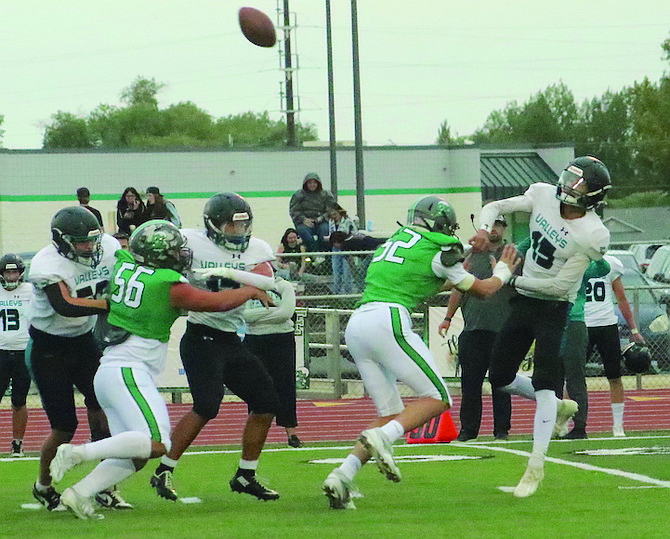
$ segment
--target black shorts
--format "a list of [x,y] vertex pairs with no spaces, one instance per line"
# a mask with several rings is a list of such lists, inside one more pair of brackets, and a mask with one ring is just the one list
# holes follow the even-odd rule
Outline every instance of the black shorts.
[[264,366],[242,343],[236,333],[224,332],[205,325],[188,322],[180,344],[180,352],[193,400],[193,411],[206,420],[215,418],[225,391],[224,386],[247,403],[253,412],[259,414],[276,414],[279,409],[279,400],[271,378]]
[[13,407],[18,408],[26,405],[26,398],[30,388],[31,380],[25,362],[25,354],[24,350],[0,350],[0,401],[8,388],[11,380],[12,393],[11,391],[11,402]]
[[494,387],[502,387],[511,383],[514,379],[534,340],[535,341],[533,374],[532,379],[535,390],[554,390],[560,383],[563,373],[562,362],[560,354],[562,338],[570,303],[566,301],[541,300],[519,295],[510,300],[511,312],[497,336],[492,353],[489,379]]
[[606,326],[588,327],[589,343],[587,354],[589,358],[595,346],[601,357],[606,376],[608,380],[620,378],[622,374],[622,360],[621,347],[617,324]]
[[31,326],[29,330],[31,341],[27,350],[27,365],[39,391],[43,406],[49,420],[52,429],[74,434],[78,424],[74,396],[73,385],[83,394],[86,407],[90,410],[97,411],[101,409],[94,392],[93,380],[98,367],[101,354],[92,332],[74,337],[55,336],[39,330]]

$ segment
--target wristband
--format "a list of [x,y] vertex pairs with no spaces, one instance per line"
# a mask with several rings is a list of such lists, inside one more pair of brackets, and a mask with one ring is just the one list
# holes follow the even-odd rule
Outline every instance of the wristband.
[[630,329],[632,330],[630,331],[632,335],[637,335],[639,334],[639,330],[636,328],[632,328],[634,329]]
[[445,315],[444,321],[450,322],[452,321],[452,317],[446,316]]
[[499,278],[502,282],[503,285],[509,281],[512,277],[512,273],[507,264],[503,262],[498,262],[495,267],[493,271],[493,276]]

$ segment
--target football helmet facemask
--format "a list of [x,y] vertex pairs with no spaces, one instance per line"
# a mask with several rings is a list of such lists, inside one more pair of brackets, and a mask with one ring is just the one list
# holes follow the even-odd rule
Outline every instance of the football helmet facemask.
[[214,195],[205,205],[203,218],[208,237],[218,245],[229,250],[244,252],[248,246],[251,235],[253,217],[250,206],[243,197],[235,193],[225,192]]
[[184,273],[191,267],[193,256],[192,250],[186,246],[187,241],[176,226],[170,222],[163,220],[150,220],[139,226],[132,234],[129,240],[129,250],[138,264],[149,267],[167,269],[171,269],[180,273]]
[[651,356],[648,348],[635,342],[630,342],[622,351],[624,362],[626,369],[633,373],[637,374],[647,372],[651,365]]
[[[14,290],[22,283],[24,279],[25,265],[22,259],[18,254],[8,253],[0,258],[0,284],[7,290]],[[19,278],[15,281],[9,281],[6,279],[4,273],[8,270],[17,270],[19,273]]]
[[51,222],[52,240],[59,254],[73,261],[93,268],[97,267],[101,260],[103,254],[101,244],[102,231],[96,217],[88,210],[82,206],[70,206],[62,209],[55,214]]
[[586,209],[594,209],[603,203],[608,191],[612,186],[609,172],[606,166],[597,158],[590,156],[583,156],[575,159],[568,164],[559,177],[556,196],[562,203]]
[[407,224],[420,226],[432,232],[438,232],[446,235],[453,236],[459,227],[456,218],[455,210],[448,202],[436,196],[427,196],[418,200],[409,208],[407,216]]

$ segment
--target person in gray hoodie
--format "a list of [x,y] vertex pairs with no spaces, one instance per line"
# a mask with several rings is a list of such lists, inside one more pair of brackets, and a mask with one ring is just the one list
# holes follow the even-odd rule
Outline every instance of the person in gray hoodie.
[[303,240],[308,252],[325,251],[329,250],[328,245],[324,238],[329,235],[328,210],[336,203],[331,192],[325,190],[317,173],[310,172],[304,178],[302,188],[294,193],[291,199],[289,210],[290,216],[298,233]]

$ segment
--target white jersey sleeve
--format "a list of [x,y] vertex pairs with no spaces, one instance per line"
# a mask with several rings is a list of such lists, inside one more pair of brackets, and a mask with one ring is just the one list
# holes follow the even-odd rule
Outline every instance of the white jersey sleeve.
[[475,281],[475,277],[466,271],[461,261],[449,267],[444,266],[441,261],[441,254],[439,251],[434,257],[432,261],[432,269],[436,276],[443,278],[451,283],[457,288],[462,291],[467,291]]
[[0,286],[0,350],[25,350],[29,339],[28,328],[29,324],[28,313],[30,302],[33,296],[32,287],[29,283],[21,283],[18,287],[13,290],[6,290]]
[[[187,239],[187,246],[193,250],[193,260],[192,269],[207,269],[221,267],[225,267],[243,271],[252,271],[257,265],[275,260],[275,256],[270,246],[264,241],[251,236],[247,249],[243,252],[229,250],[215,244],[212,240],[207,237],[206,231],[199,229],[182,229],[182,233]],[[238,308],[223,312],[189,312],[188,317],[189,322],[206,325],[224,332],[236,332],[244,323],[244,304]],[[192,271],[186,275],[192,285],[202,289],[217,291],[236,286],[228,280],[216,277],[211,278],[206,281],[198,278]]]
[[518,212],[531,213],[533,205],[533,185],[531,185],[527,191],[522,195],[517,196],[490,202],[483,207],[479,217],[480,225],[480,229],[490,231],[499,215],[503,215]]
[[95,269],[72,261],[59,254],[54,246],[50,245],[40,250],[32,260],[27,280],[33,284],[34,296],[29,309],[30,323],[37,329],[53,335],[71,337],[81,335],[93,329],[97,319],[96,315],[77,317],[64,317],[58,314],[51,305],[44,290],[47,286],[60,282],[64,282],[71,296],[81,298],[99,298],[107,291],[116,259],[114,254],[120,247],[119,241],[107,234],[103,234],[101,241],[102,256],[101,261]]
[[612,286],[612,282],[623,275],[624,270],[623,265],[618,259],[610,255],[605,255],[605,259],[610,264],[611,270],[606,276],[599,278],[595,278],[589,279],[586,288],[586,300],[584,310],[585,322],[588,327],[597,327],[613,325],[618,323],[618,318],[614,310],[615,298]]

